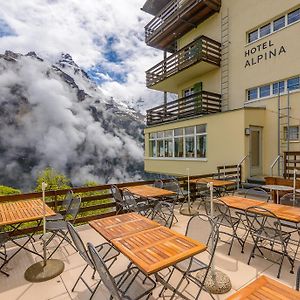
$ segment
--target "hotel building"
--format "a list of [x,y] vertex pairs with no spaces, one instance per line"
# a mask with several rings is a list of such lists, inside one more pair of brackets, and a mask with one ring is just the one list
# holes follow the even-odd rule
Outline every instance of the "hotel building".
[[[203,174],[216,172],[217,166],[237,164],[244,158],[243,167],[244,179],[269,175],[272,163],[286,151],[299,151],[300,99],[300,0],[238,0],[147,0],[142,9],[146,12],[152,14],[154,18],[145,26],[145,37],[147,45],[162,50],[162,60],[146,72],[146,83],[148,88],[162,92],[162,104],[147,111],[147,127],[145,131],[145,171],[150,172],[176,175],[185,174],[188,167],[191,174]],[[178,100],[168,100],[168,93],[178,94]],[[274,176],[279,171],[277,166],[274,170]]]

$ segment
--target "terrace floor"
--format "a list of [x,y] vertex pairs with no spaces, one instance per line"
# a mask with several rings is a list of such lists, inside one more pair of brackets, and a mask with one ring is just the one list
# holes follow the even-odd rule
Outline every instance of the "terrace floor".
[[[74,292],[71,292],[71,288],[85,265],[84,261],[74,250],[71,246],[65,244],[56,253],[54,257],[64,260],[65,270],[59,277],[43,283],[29,283],[24,278],[24,273],[27,268],[36,261],[41,260],[28,252],[22,251],[3,269],[10,274],[10,278],[0,273],[0,299],[18,300],[49,299],[57,300],[82,299],[90,299],[90,293],[81,281]],[[235,242],[232,251],[231,256],[227,256],[228,245],[224,243],[220,242],[217,249],[215,262],[216,268],[221,270],[227,274],[230,278],[232,283],[232,289],[229,293],[222,295],[215,295],[215,299],[225,299],[230,295],[262,274],[276,279],[278,269],[278,265],[258,257],[252,260],[250,266],[247,263],[252,244],[246,244],[244,255],[241,253],[239,244]],[[77,228],[84,242],[90,242],[97,244],[104,242],[103,238],[88,225],[84,225]],[[290,264],[285,260],[281,274],[280,281],[294,288],[295,282],[296,274],[290,274]],[[120,255],[117,261],[113,266],[111,270],[114,275],[126,269],[128,261],[124,256]],[[171,228],[183,234],[189,217],[178,214],[178,208],[176,214],[179,221]],[[102,300],[109,299],[107,292],[103,286],[93,298]],[[96,286],[99,277],[96,276],[95,281],[91,279],[91,272],[87,272],[86,277],[87,281]],[[193,295],[197,288],[191,283],[184,293]],[[159,284],[152,298],[149,299],[159,299],[158,295],[161,288]],[[212,299],[207,293],[202,292],[200,299]],[[298,258],[295,265],[295,272],[300,263]],[[170,292],[165,292],[166,299]],[[8,254],[15,249],[10,248]],[[41,248],[38,241],[37,246]]]

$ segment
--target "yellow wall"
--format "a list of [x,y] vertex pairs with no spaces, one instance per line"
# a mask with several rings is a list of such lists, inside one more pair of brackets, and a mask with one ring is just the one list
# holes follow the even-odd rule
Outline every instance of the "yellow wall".
[[[190,174],[203,174],[215,172],[217,167],[221,165],[236,164],[248,153],[247,146],[247,137],[244,133],[246,128],[250,125],[260,126],[264,126],[265,109],[250,109],[241,109],[222,113],[218,113],[202,117],[153,127],[145,129],[145,169],[147,172],[162,173],[177,175],[186,174],[186,168],[190,168]],[[195,126],[201,124],[207,124],[207,158],[205,161],[198,159],[149,158],[149,133],[154,132],[173,129],[182,127]]]

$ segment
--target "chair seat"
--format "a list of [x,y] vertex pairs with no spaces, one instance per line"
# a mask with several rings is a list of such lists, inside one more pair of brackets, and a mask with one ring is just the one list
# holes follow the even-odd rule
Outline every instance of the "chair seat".
[[[156,283],[149,277],[145,277],[145,275],[135,267],[133,267],[128,269],[124,272],[114,277],[116,283],[117,283],[118,287],[122,294],[121,297],[122,300],[147,299],[149,298],[149,293],[156,287]],[[125,281],[121,280],[121,286],[119,282],[123,275],[127,276]]]
[[60,213],[56,213],[56,214],[57,215],[51,216],[46,217],[46,221],[53,221],[62,220],[64,219],[64,215],[63,217]]
[[115,258],[116,257],[120,254],[120,252],[114,248],[111,244],[107,243],[103,243],[95,247],[97,250],[99,255],[103,258],[104,262],[106,262],[110,260]]
[[67,230],[67,222],[63,220],[58,220],[56,221],[47,221],[46,224],[46,230],[50,231],[63,230]]
[[225,216],[225,217],[221,215],[220,215],[218,216],[217,216],[216,220],[217,224],[222,225],[227,227],[231,227],[233,224],[234,226],[237,225],[240,221],[240,219],[236,217],[229,216]]
[[186,272],[189,268],[189,273],[190,273],[204,269],[208,268],[208,265],[194,257],[192,259],[192,263],[190,266],[190,259],[187,259],[176,264],[175,267],[176,268],[182,272]]

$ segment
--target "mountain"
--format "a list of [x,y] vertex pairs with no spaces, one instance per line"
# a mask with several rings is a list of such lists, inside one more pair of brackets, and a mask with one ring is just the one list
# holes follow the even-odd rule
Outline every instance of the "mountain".
[[145,175],[143,171],[143,139],[144,117],[126,104],[104,96],[101,90],[73,60],[69,54],[62,54],[59,60],[54,64],[44,60],[33,51],[25,55],[10,51],[0,54],[0,184],[13,186],[27,190],[32,189],[37,174],[46,167],[50,166],[70,177],[74,185],[80,185],[87,181],[95,181],[102,183],[116,182],[141,179]]

